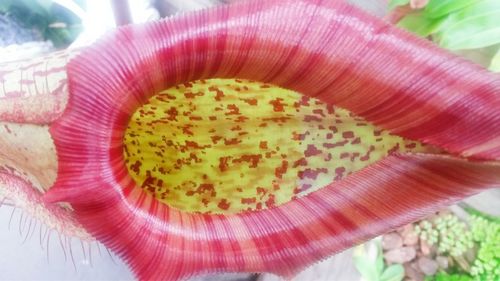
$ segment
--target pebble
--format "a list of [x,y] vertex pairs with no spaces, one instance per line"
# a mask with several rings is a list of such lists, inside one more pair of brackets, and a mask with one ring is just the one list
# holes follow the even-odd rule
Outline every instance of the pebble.
[[401,234],[403,237],[403,244],[408,246],[412,246],[417,244],[419,240],[419,238],[417,234],[415,233],[414,228],[412,224],[405,226]]
[[427,256],[430,255],[431,251],[430,245],[428,244],[426,240],[421,239],[420,242],[420,250],[423,254]]
[[384,254],[385,259],[387,262],[398,263],[402,264],[409,261],[413,260],[416,256],[416,250],[412,247],[403,247],[391,250],[390,250]]
[[436,259],[436,261],[441,269],[447,269],[449,265],[448,262],[448,258],[443,256],[437,256]]
[[409,278],[414,281],[423,281],[425,280],[425,276],[423,273],[416,269],[416,268],[415,264],[406,263],[403,265],[405,272],[405,276]]
[[382,243],[382,248],[385,250],[390,250],[402,247],[403,245],[403,241],[402,237],[398,234],[393,232],[383,236]]
[[429,258],[425,257],[420,257],[418,260],[418,266],[421,271],[426,275],[429,276],[434,275],[437,271],[439,267],[438,263],[435,261]]

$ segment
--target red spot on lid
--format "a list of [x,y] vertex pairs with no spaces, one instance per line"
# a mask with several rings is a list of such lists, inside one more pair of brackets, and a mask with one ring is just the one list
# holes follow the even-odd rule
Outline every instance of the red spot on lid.
[[306,157],[305,159],[304,157],[294,162],[293,167],[294,168],[298,167],[299,166],[306,166],[308,165],[308,161],[307,163]]
[[189,120],[199,121],[204,119],[200,116],[191,116],[190,115]]
[[247,162],[251,165],[248,166],[251,168],[256,168],[262,157],[262,155],[258,154],[254,154],[252,155],[243,155],[239,158],[233,160],[232,162],[234,163],[238,163]]
[[230,205],[229,201],[228,203],[226,199],[221,199],[223,200],[220,200],[217,206],[221,209],[224,210],[228,210],[230,206]]
[[270,194],[268,200],[265,201],[265,203],[266,207],[271,208],[275,206],[275,198],[274,194]]
[[315,145],[311,144],[309,144],[305,152],[304,153],[305,157],[309,157],[317,155],[322,153],[322,151],[317,149]]
[[395,146],[388,150],[388,154],[390,155],[395,153],[399,151],[400,149],[400,145],[398,142]]
[[244,204],[251,204],[256,203],[257,199],[254,197],[250,198],[241,198],[241,203]]
[[284,160],[283,160],[280,167],[275,168],[275,176],[280,179],[282,179],[283,173],[284,175],[287,171],[288,167],[288,161]]
[[347,140],[343,140],[345,141],[341,141],[334,143],[323,143],[323,147],[330,149],[332,148],[339,147],[346,145],[349,141]]
[[312,185],[310,184],[304,184],[299,187],[296,187],[293,191],[294,194],[298,194],[306,191],[312,187]]
[[193,92],[187,92],[183,94],[185,95],[184,96],[188,99],[193,99],[197,96],[202,96],[204,95],[203,92],[191,93]]
[[345,167],[339,167],[335,169],[335,173],[336,175],[334,179],[337,180],[339,180],[343,178],[344,176],[345,171],[346,171]]
[[257,195],[260,195],[260,199],[262,199],[265,195],[266,193],[267,195],[267,190],[265,188],[261,187],[257,187],[256,190],[257,191]]
[[342,152],[340,155],[340,159],[348,158],[349,157],[349,153],[347,152]]
[[330,161],[332,158],[332,154],[331,153],[327,153],[329,154],[323,159],[326,161]]
[[295,132],[292,133],[292,140],[305,140],[306,136],[310,134],[307,130],[304,134],[300,134]]
[[262,149],[268,149],[268,145],[267,141],[261,141],[259,145],[259,148]]
[[361,139],[358,137],[357,137],[350,143],[353,144],[360,144],[361,143]]
[[258,100],[254,98],[254,99],[249,98],[247,99],[239,99],[245,102],[250,105],[254,106],[258,104]]
[[372,144],[369,148],[369,150],[364,156],[360,157],[361,162],[362,161],[366,161],[370,159],[370,155],[372,151],[373,152],[375,149],[375,148]]
[[178,112],[176,108],[175,107],[171,107],[168,111],[164,112],[168,114],[167,119],[167,120],[172,121],[177,121]]
[[354,136],[354,132],[350,131],[347,131],[342,133],[343,138],[353,138]]
[[322,109],[315,109],[314,108],[313,113],[319,115],[323,117],[326,117]]
[[140,170],[141,165],[142,167],[142,162],[138,160],[134,163],[134,164],[130,166],[131,170],[136,174],[139,174]]
[[235,145],[241,143],[241,142],[242,141],[237,138],[233,138],[231,139],[224,139],[224,144],[227,145]]
[[320,122],[323,120],[319,117],[314,115],[305,115],[303,121],[306,122],[311,122],[313,121]]
[[269,104],[273,105],[273,111],[276,112],[283,112],[284,110],[284,106],[287,104],[282,103],[283,99],[281,98],[276,98],[276,99],[269,101]]
[[328,169],[324,168],[314,169],[307,168],[309,169],[307,169],[303,171],[299,171],[298,174],[299,178],[302,179],[308,178],[313,179],[315,180],[320,173],[324,173],[326,174],[328,173]]
[[417,147],[416,143],[409,143],[411,144],[406,144],[405,147],[409,149],[413,149]]
[[223,137],[215,135],[216,136],[211,136],[212,142],[215,144],[217,144],[219,140],[221,140]]
[[244,122],[249,119],[248,117],[241,115],[242,116],[238,116],[235,120],[235,122]]
[[232,158],[229,156],[225,156],[227,157],[220,157],[219,160],[219,169],[222,173],[223,172],[227,171],[229,166],[228,165],[228,161]]
[[233,104],[228,104],[230,105],[227,105],[228,112],[225,113],[225,115],[239,115],[241,114],[237,105]]

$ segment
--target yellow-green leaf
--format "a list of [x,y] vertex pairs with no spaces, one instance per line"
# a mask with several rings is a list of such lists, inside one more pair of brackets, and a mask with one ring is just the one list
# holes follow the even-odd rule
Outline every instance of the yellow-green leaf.
[[400,281],[403,279],[404,275],[404,269],[402,265],[400,264],[394,264],[390,266],[385,270],[380,278],[381,281]]
[[373,261],[368,258],[367,256],[363,255],[364,256],[360,256],[354,257],[354,263],[357,269],[364,279],[371,281],[379,281],[379,276],[380,276],[377,272],[376,266],[374,265]]
[[493,58],[489,69],[494,72],[500,72],[500,48]]
[[414,13],[416,14],[411,14],[404,17],[398,24],[398,26],[408,30],[420,36],[425,37],[439,30],[446,21],[446,17],[438,19],[433,19],[425,17],[420,13]]
[[465,49],[470,49],[481,48],[493,45],[500,42],[500,1],[496,0],[484,0],[477,3],[450,15],[445,26],[439,30],[440,44],[442,47],[454,50]]
[[389,9],[391,10],[399,6],[401,6],[409,4],[410,0],[391,0],[388,5],[389,5]]
[[475,4],[484,0],[431,0],[425,8],[424,13],[426,17],[435,18],[441,17],[457,11],[459,10]]

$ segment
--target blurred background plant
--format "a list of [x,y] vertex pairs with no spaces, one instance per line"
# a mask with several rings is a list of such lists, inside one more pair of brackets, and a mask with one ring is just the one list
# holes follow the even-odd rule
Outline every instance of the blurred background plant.
[[[36,38],[44,40],[50,40],[56,48],[60,48],[65,47],[75,40],[82,29],[81,19],[75,11],[79,11],[86,1],[77,0],[69,1],[37,0],[0,0],[0,16],[3,22],[14,22],[24,28],[28,32],[34,33]],[[2,37],[15,36],[15,34],[6,34],[7,30],[2,30]],[[9,42],[12,43],[20,43],[18,42]]]
[[[382,236],[382,252],[378,252],[376,259],[372,257],[372,266],[365,266],[367,262],[355,256],[354,260],[358,269],[363,276],[370,274],[376,278],[380,278],[380,268],[399,266],[403,269],[404,280],[421,281],[500,281],[500,218],[484,214],[467,206],[462,207],[453,206],[454,213],[448,209],[437,213],[423,220],[413,223]],[[383,255],[384,265],[376,266]],[[369,259],[369,252],[366,250],[365,259]],[[358,250],[358,255],[364,253]],[[379,279],[365,279],[370,281]]]
[[414,33],[420,36],[428,38],[435,42],[440,46],[447,49],[455,51],[462,50],[480,50],[489,60],[489,69],[493,71],[500,71],[500,1],[496,0],[389,0],[390,9],[398,9],[403,15],[399,20],[397,25]]
[[380,239],[375,239],[370,242],[356,247],[353,254],[354,262],[355,266],[360,273],[363,281],[399,281],[403,280],[404,274],[403,266],[400,264],[385,265],[383,258]]

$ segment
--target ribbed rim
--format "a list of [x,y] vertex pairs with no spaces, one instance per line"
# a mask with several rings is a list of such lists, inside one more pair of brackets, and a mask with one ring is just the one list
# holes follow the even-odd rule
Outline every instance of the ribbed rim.
[[[121,28],[85,51],[68,65],[70,98],[66,112],[51,128],[60,162],[57,183],[46,196],[46,200],[71,202],[80,222],[103,243],[123,257],[140,279],[181,279],[204,272],[228,271],[267,272],[291,276],[310,264],[393,228],[417,219],[426,213],[487,188],[499,186],[500,172],[498,163],[467,160],[464,156],[489,160],[500,160],[499,78],[469,63],[338,1],[273,1],[258,0],[207,10],[146,25]],[[440,147],[457,156],[429,155],[397,155],[389,157],[317,192],[270,210],[225,216],[190,214],[169,208],[141,190],[128,175],[123,158],[123,135],[133,112],[153,94],[181,83],[207,78],[243,78],[275,84],[341,106],[399,135]]]

